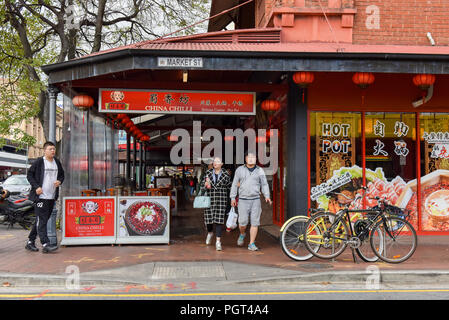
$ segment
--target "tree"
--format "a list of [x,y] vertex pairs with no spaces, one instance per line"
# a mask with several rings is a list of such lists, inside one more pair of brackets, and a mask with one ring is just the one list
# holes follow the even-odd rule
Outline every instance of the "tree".
[[[40,69],[41,65],[62,62],[104,49],[157,38],[193,23],[208,14],[209,0],[9,0],[5,0],[0,9],[0,77],[4,79],[4,84],[0,90],[0,99],[8,101],[7,105],[16,107],[9,112],[15,115],[7,118],[3,109],[0,118],[0,134],[4,134],[12,124],[37,114],[42,124],[47,139],[48,131],[48,95],[46,89],[46,78]],[[178,35],[195,33],[206,30],[205,23],[185,29]],[[17,140],[27,143],[32,142],[31,138],[17,131]]]

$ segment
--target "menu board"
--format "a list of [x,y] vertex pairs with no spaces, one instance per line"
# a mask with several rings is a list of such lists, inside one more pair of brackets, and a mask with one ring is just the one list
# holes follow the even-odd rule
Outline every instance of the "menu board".
[[61,245],[97,244],[115,243],[116,229],[115,213],[116,205],[116,197],[65,197],[63,200],[63,232]]
[[131,196],[129,197],[118,197],[117,225],[118,229],[116,243],[169,243],[170,219],[170,196]]

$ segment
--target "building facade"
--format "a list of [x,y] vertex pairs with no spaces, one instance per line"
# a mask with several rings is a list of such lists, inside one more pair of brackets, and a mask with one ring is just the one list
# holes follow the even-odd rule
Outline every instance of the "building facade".
[[[220,116],[219,124],[224,127],[257,128],[275,128],[279,130],[279,168],[270,178],[274,203],[272,215],[273,223],[281,225],[289,218],[299,214],[305,215],[309,207],[322,207],[333,212],[342,205],[338,199],[327,195],[325,191],[345,192],[353,196],[365,185],[369,188],[367,197],[384,196],[392,203],[411,210],[413,223],[420,234],[449,233],[449,212],[441,199],[446,195],[434,193],[438,189],[447,190],[449,137],[449,93],[445,89],[449,84],[449,51],[447,33],[449,23],[443,18],[449,7],[441,2],[414,1],[389,3],[384,1],[316,0],[277,1],[256,0],[210,20],[208,33],[190,36],[155,40],[107,50],[70,61],[44,67],[50,84],[64,93],[64,159],[71,159],[67,195],[75,195],[81,188],[94,187],[95,183],[112,183],[114,155],[117,147],[115,114],[101,111],[100,91],[107,88],[119,91],[146,90],[150,94],[158,90],[197,91],[207,93],[215,91],[254,92],[257,98],[257,114],[244,119],[229,115]],[[150,135],[157,129],[176,128],[176,123],[191,125],[194,119],[206,119],[194,114],[186,120],[168,112],[161,112],[162,118],[139,124],[141,130]],[[87,122],[82,121],[83,113],[71,105],[72,92],[87,92],[95,101],[94,107],[87,112]],[[168,57],[176,59],[190,58],[201,59],[201,67],[160,64]],[[244,1],[212,1],[211,17]],[[277,100],[281,107],[270,117],[261,107],[264,100]],[[146,152],[145,159],[151,159],[151,142],[141,142]],[[232,22],[237,30],[223,31]],[[78,166],[77,157],[84,159],[85,167]],[[188,74],[188,80],[183,82],[183,74]]]

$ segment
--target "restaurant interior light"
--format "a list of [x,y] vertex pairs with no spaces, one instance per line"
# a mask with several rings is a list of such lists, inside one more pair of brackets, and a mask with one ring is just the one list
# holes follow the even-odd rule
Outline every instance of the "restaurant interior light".
[[188,72],[189,71],[185,70],[183,72],[183,81],[185,84],[188,80]]

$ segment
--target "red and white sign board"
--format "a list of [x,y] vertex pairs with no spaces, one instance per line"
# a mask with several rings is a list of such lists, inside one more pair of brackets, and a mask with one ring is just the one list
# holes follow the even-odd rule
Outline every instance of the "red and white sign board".
[[226,92],[204,91],[153,90],[125,89],[110,89],[100,88],[99,95],[99,112],[112,113],[142,113],[165,114],[186,114],[247,115],[256,115],[256,94],[253,92]]
[[103,244],[113,244],[116,240],[116,197],[65,197],[63,200],[63,231],[61,245]]

